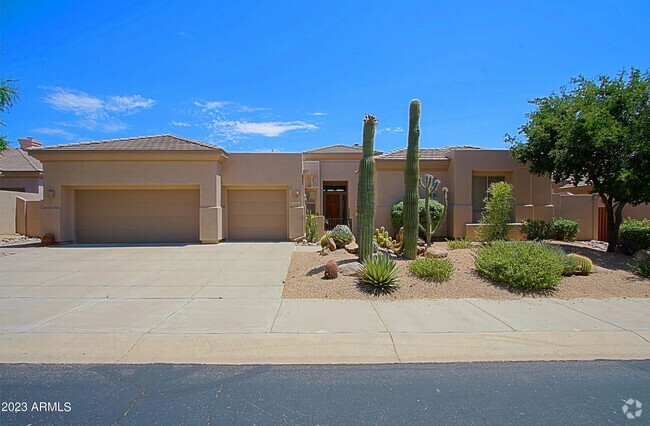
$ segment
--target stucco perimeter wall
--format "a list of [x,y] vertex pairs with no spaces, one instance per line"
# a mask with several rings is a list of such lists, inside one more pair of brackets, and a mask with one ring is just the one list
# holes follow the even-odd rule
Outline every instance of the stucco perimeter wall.
[[505,176],[507,182],[514,186],[515,206],[515,222],[520,222],[528,218],[550,220],[553,214],[553,205],[551,183],[548,178],[531,174],[526,167],[511,157],[508,150],[466,149],[449,151],[448,156],[452,160],[449,169],[450,208],[449,206],[450,233],[452,237],[466,237],[466,224],[472,223],[472,177],[481,175],[486,176]]
[[216,155],[213,159],[204,153],[199,154],[191,153],[133,153],[117,154],[45,153],[38,157],[44,164],[44,198],[41,217],[41,233],[53,233],[57,242],[75,241],[75,190],[80,189],[170,189],[199,188],[200,198],[200,240],[205,243],[215,243],[220,239],[221,217],[219,177],[223,168]]
[[[289,239],[294,239],[304,235],[304,209],[303,164],[301,153],[229,153],[229,157],[224,164],[221,182],[224,189],[285,189],[287,193],[288,227]],[[223,238],[228,238],[227,210],[228,206],[227,191],[223,190],[224,197],[222,202],[223,210]],[[260,206],[260,210],[263,210],[264,206]]]
[[[377,161],[376,172],[375,200],[376,206],[376,227],[383,226],[393,234],[397,233],[398,230],[394,229],[392,225],[390,212],[393,205],[403,200],[404,190],[404,161],[397,161],[381,160]],[[426,161],[420,160],[420,178],[429,173],[441,181],[435,199],[442,203],[442,187],[449,187],[449,176],[447,170],[449,163],[448,161]],[[446,217],[435,236],[440,237],[444,237],[449,236],[449,221]],[[425,196],[421,187],[418,187],[421,199]]]
[[[4,234],[25,233],[26,221],[30,221],[31,226],[30,231],[34,232],[39,231],[35,223],[40,218],[35,216],[32,211],[32,218],[26,218],[26,202],[39,202],[42,197],[38,194],[0,190],[0,234]],[[33,235],[36,236],[40,235],[40,232]]]
[[577,240],[590,240],[598,238],[598,212],[599,198],[588,194],[574,195],[561,194],[553,193],[554,205],[554,216],[568,219],[578,221],[579,227],[579,231],[576,237]]

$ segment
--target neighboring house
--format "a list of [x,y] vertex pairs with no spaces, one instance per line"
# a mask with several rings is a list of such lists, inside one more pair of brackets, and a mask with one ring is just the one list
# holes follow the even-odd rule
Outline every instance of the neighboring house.
[[[306,210],[324,215],[329,227],[347,222],[356,231],[357,169],[363,151],[359,145],[335,145],[299,153],[228,153],[219,147],[171,135],[159,135],[54,146],[29,150],[29,154],[43,162],[45,190],[41,219],[42,233],[53,233],[57,241],[96,242],[196,242],[213,243],[223,240],[291,240],[303,236]],[[449,191],[448,215],[437,235],[448,237],[472,236],[482,209],[487,188],[492,182],[505,181],[514,185],[515,204],[512,221],[520,222],[528,218],[550,220],[553,215],[571,216],[575,212],[583,218],[584,238],[593,238],[597,228],[593,197],[585,195],[577,201],[569,196],[553,194],[550,180],[529,173],[528,168],[510,157],[509,151],[468,147],[448,147],[440,149],[421,148],[420,174],[434,174]],[[403,173],[406,149],[386,153],[376,152],[376,225],[392,229],[389,210],[403,195]]]
[[42,147],[41,142],[31,138],[19,139],[20,148],[10,148],[0,151],[0,190],[19,192],[23,192],[34,193],[42,195],[43,191],[43,168],[41,162],[34,158],[28,155],[27,149],[37,149]]

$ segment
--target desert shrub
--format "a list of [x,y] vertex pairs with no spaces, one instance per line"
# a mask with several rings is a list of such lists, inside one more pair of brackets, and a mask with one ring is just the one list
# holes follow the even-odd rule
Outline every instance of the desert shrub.
[[632,219],[628,217],[621,226],[619,232],[619,243],[621,247],[621,251],[627,254],[633,254],[638,250],[650,248],[650,220],[646,219],[640,220]]
[[579,230],[579,225],[577,221],[575,221],[559,217],[553,217],[551,224],[551,238],[562,241],[575,241],[577,235]]
[[338,277],[338,267],[337,263],[333,260],[329,260],[326,264],[324,270],[324,278],[329,279],[334,279]]
[[457,238],[459,239],[450,240],[446,240],[448,245],[449,250],[462,249],[466,249],[474,247],[472,241],[465,238]]
[[350,229],[347,225],[337,225],[330,233],[338,248],[340,248],[348,244],[354,240],[354,237]]
[[449,260],[445,260],[433,258],[424,258],[413,261],[409,266],[409,271],[416,276],[423,279],[431,281],[442,282],[448,280],[451,276],[453,272],[453,266]]
[[551,234],[551,224],[543,220],[526,219],[522,224],[521,228],[521,232],[524,237],[528,240],[533,240],[538,241],[548,239]]
[[512,185],[505,182],[497,182],[490,185],[487,191],[488,193],[485,199],[485,209],[479,222],[482,226],[478,227],[476,232],[477,238],[482,241],[508,240],[510,216],[512,211],[514,198]]
[[544,243],[515,241],[514,242],[496,241],[490,244],[480,247],[475,257],[475,265],[480,274],[496,282],[504,284],[514,288],[518,288],[538,290],[554,288],[561,280],[565,265],[563,260],[560,256],[557,248]]
[[305,236],[307,241],[311,243],[315,243],[319,239],[319,235],[317,229],[317,222],[316,217],[311,211],[307,210],[305,228]]
[[387,255],[380,254],[365,260],[359,272],[359,283],[373,294],[378,294],[389,293],[395,290],[399,284],[399,277],[396,262]]
[[[392,206],[391,211],[391,222],[393,227],[396,232],[403,226],[403,201],[400,201]],[[418,204],[418,211],[419,225],[418,234],[421,238],[426,239],[426,231],[424,227],[426,224],[426,220],[425,199],[419,199]],[[430,204],[429,209],[431,213],[431,219],[432,223],[436,223],[443,214],[444,208],[442,204],[435,200],[430,200]]]
[[640,261],[635,265],[633,267],[634,272],[635,272],[639,275],[645,278],[650,278],[650,259],[647,259]]

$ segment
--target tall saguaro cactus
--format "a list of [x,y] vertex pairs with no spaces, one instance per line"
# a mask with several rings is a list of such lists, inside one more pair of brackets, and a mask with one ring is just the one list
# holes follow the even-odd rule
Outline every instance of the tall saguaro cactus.
[[373,237],[375,217],[375,192],[374,179],[375,171],[374,148],[374,139],[377,120],[373,115],[366,115],[364,119],[363,128],[363,156],[360,161],[359,170],[357,222],[359,239],[358,240],[358,257],[361,262],[373,255]]
[[405,190],[403,199],[404,207],[403,212],[404,234],[403,252],[406,259],[415,259],[417,255],[418,223],[418,205],[419,197],[418,190],[419,168],[419,150],[420,128],[419,124],[421,111],[421,104],[419,100],[415,99],[410,102],[409,113],[408,145],[404,175],[404,180]]
[[425,174],[424,179],[420,178],[420,186],[424,189],[425,193],[426,230],[426,239],[427,247],[431,247],[431,238],[439,229],[446,214],[448,202],[448,189],[443,187],[443,211],[435,221],[435,224],[431,218],[430,203],[430,199],[436,192],[439,185],[440,181],[430,174]]

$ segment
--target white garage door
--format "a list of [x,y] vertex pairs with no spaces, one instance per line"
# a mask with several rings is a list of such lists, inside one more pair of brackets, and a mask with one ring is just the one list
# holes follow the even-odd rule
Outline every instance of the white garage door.
[[288,240],[287,223],[287,211],[286,190],[228,190],[227,208],[228,212],[228,240],[235,240],[252,241],[259,240]]
[[194,242],[199,242],[199,189],[184,190],[174,189],[113,189],[109,190],[76,190],[76,238],[78,242],[85,243]]

